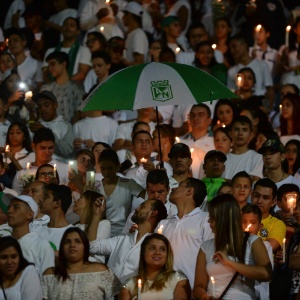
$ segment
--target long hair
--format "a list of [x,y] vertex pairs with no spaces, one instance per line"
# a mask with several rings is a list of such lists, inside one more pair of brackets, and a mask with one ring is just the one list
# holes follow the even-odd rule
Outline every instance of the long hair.
[[58,261],[56,265],[54,270],[54,274],[58,277],[58,280],[62,279],[62,282],[67,281],[65,280],[70,279],[69,275],[67,272],[67,267],[69,263],[65,255],[64,250],[64,246],[67,238],[69,234],[74,232],[78,233],[82,242],[84,246],[84,254],[82,258],[82,259],[84,263],[88,263],[90,245],[89,247],[89,241],[87,237],[83,231],[80,228],[76,227],[70,227],[65,231],[63,235],[60,243]]
[[[292,169],[293,169],[293,174],[291,175],[295,175],[295,174],[300,168],[300,141],[298,140],[292,139],[287,142],[285,146],[285,151],[288,145],[295,145],[297,149],[297,154],[295,162]],[[286,158],[285,158],[282,163],[282,168],[287,174],[289,167],[288,162]]]
[[[85,233],[87,232],[90,226],[92,220],[93,214],[93,207],[95,202],[97,198],[103,197],[103,195],[91,190],[87,190],[81,195],[85,198],[86,202],[85,212],[86,214],[86,224]],[[104,211],[101,217],[101,220],[106,219],[106,212]]]
[[26,149],[28,152],[32,152],[31,141],[31,140],[28,128],[27,127],[23,122],[16,121],[16,122],[11,123],[7,131],[6,141],[6,145],[10,145],[9,137],[9,133],[13,126],[18,126],[19,130],[21,130],[24,135],[24,139],[22,145],[22,147]]
[[[293,130],[292,135],[300,135],[300,124],[299,120],[300,108],[300,96],[295,94],[292,94],[288,93],[283,97],[282,101],[285,99],[287,99],[292,103],[293,107],[292,122],[293,126]],[[285,119],[281,116],[280,119],[280,127],[281,135],[288,135],[287,128],[287,120]]]
[[[44,164],[40,166],[39,166],[37,170],[35,175],[35,179],[36,181],[40,180],[39,178],[39,174],[40,170],[44,167],[48,167],[53,169],[51,170],[54,170],[54,166],[49,164]],[[58,185],[60,181],[58,172],[56,172],[56,177],[58,181]]]
[[201,69],[203,66],[200,61],[196,56],[196,54],[200,49],[202,47],[206,46],[210,48],[212,52],[213,53],[212,58],[208,66],[205,67],[211,67],[217,64],[214,54],[214,52],[212,48],[211,47],[211,43],[208,41],[203,41],[198,44],[197,45],[195,49],[195,55],[194,64],[196,67]]
[[[135,288],[137,292],[137,285],[138,279],[142,279],[142,291],[152,290],[161,291],[165,286],[165,284],[174,273],[173,266],[173,253],[170,242],[163,234],[153,233],[145,238],[141,245],[140,258],[139,265],[138,274],[136,278],[136,284]],[[162,268],[159,273],[157,277],[154,281],[151,286],[148,286],[147,281],[147,265],[145,259],[145,251],[147,246],[153,239],[157,239],[162,241],[165,245],[167,249],[167,255],[166,264]]]
[[209,217],[215,221],[215,247],[216,251],[227,251],[227,254],[237,258],[239,262],[244,262],[243,245],[243,240],[244,236],[242,227],[241,214],[240,208],[237,202],[233,196],[229,194],[223,194],[217,196],[211,200],[208,204]]
[[[18,252],[19,258],[19,263],[15,276],[20,272],[24,270],[28,265],[34,265],[30,263],[24,258],[19,242],[16,239],[10,236],[5,236],[7,237],[1,237],[0,240],[0,253],[4,250],[10,247],[12,247]],[[0,280],[1,286],[3,281],[3,280],[1,272],[0,275]]]

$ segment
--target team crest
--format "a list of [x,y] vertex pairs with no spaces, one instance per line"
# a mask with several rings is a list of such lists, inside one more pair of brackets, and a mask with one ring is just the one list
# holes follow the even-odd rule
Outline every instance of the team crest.
[[151,91],[153,99],[153,100],[157,101],[161,101],[164,102],[169,100],[173,98],[172,90],[168,80],[162,80],[158,81],[151,81]]
[[263,237],[267,237],[269,232],[268,231],[266,228],[262,228],[260,231],[260,236]]

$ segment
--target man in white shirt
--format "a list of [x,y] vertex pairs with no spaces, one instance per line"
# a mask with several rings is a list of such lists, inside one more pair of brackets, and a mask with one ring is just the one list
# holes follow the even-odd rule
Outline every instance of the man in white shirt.
[[8,225],[12,227],[12,236],[16,238],[19,242],[24,256],[28,261],[34,263],[39,275],[42,276],[43,272],[47,269],[54,266],[54,252],[49,243],[46,239],[42,238],[36,233],[29,231],[29,225],[36,216],[38,211],[38,206],[34,200],[30,196],[22,195],[16,196],[12,194],[4,194],[2,200],[4,204],[8,206],[7,218],[8,220]]
[[66,186],[62,185],[52,184],[48,184],[45,188],[45,192],[42,201],[40,201],[40,212],[49,216],[50,220],[47,226],[43,226],[39,225],[35,226],[31,226],[30,230],[33,232],[37,232],[38,235],[49,241],[54,250],[58,250],[60,246],[60,242],[63,235],[66,229],[73,226],[67,222],[65,217],[66,213],[72,202],[72,193],[70,188]]
[[59,175],[60,182],[66,184],[69,182],[68,177],[68,165],[58,161],[52,157],[54,153],[55,143],[55,137],[51,129],[47,128],[41,128],[36,131],[33,137],[32,147],[35,153],[35,160],[27,165],[26,168],[19,171],[16,174],[13,181],[13,189],[20,194],[22,192],[24,184],[30,180],[34,177],[38,168],[39,167],[44,164],[49,164],[53,165],[56,164],[57,171]]
[[191,286],[193,288],[195,272],[195,264],[201,244],[207,240],[212,239],[213,235],[210,227],[208,223],[208,213],[202,211],[199,207],[203,202],[206,195],[206,188],[204,183],[197,179],[190,177],[179,183],[178,187],[173,189],[170,195],[170,201],[176,205],[179,213],[175,216],[169,219],[161,221],[156,228],[155,233],[160,228],[162,232],[170,241],[174,255],[174,270],[182,270],[188,278]]
[[54,150],[57,155],[65,158],[69,158],[73,151],[73,142],[74,138],[73,129],[70,123],[64,120],[62,116],[57,114],[57,110],[58,106],[57,99],[53,93],[45,90],[36,95],[34,99],[37,104],[38,113],[40,117],[38,121],[30,124],[29,126],[31,131],[34,133],[39,129],[45,127],[51,129],[55,137],[55,148]]
[[98,224],[102,217],[102,213],[105,208],[105,204],[101,205],[100,201],[95,204],[99,207],[93,216],[91,224],[87,231],[87,235],[90,241],[90,254],[110,255],[107,266],[110,267],[123,284],[130,278],[136,275],[138,271],[140,247],[145,237],[152,233],[159,222],[167,217],[167,211],[161,200],[147,200],[140,205],[135,211],[134,215],[132,217],[133,222],[138,225],[138,230],[129,234],[116,236],[110,239],[96,240],[96,235]]

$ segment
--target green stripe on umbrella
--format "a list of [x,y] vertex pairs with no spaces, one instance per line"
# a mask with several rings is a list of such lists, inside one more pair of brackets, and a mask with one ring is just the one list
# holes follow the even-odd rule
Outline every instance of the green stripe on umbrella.
[[207,101],[210,101],[222,98],[237,98],[237,96],[218,80],[207,73],[195,67],[187,65],[175,63],[151,63],[139,65],[124,69],[112,75],[104,82],[97,86],[78,109],[85,111],[94,110],[132,110],[142,108],[166,105],[195,104]]

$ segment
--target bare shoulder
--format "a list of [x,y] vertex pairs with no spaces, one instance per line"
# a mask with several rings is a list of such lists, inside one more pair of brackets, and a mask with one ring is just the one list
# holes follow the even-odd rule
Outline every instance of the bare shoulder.
[[54,268],[49,268],[45,270],[43,274],[44,275],[53,275],[54,273]]
[[103,264],[95,262],[94,262],[87,264],[86,272],[102,272],[108,270],[107,266]]

